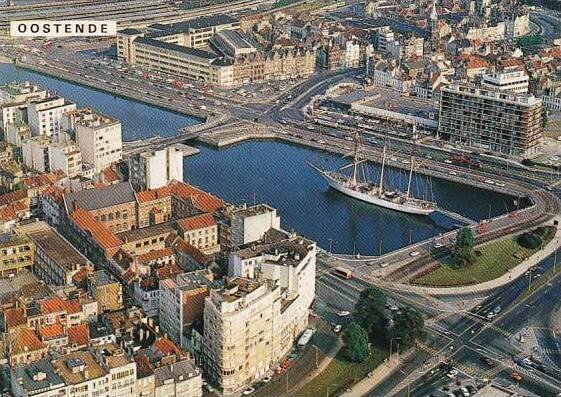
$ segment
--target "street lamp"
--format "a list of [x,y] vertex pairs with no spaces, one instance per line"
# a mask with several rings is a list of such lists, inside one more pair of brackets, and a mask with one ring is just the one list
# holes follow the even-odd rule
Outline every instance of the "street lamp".
[[339,385],[335,384],[331,384],[327,386],[326,391],[326,397],[329,397],[329,391],[332,386],[336,386],[336,387]]

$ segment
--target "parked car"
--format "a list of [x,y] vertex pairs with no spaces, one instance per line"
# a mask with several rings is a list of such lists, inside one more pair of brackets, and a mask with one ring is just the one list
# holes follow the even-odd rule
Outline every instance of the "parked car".
[[253,394],[255,392],[255,388],[251,387],[246,389],[245,389],[242,394],[245,396]]
[[336,324],[334,328],[333,327],[333,331],[336,333],[339,333],[341,331],[342,327],[340,324]]
[[350,315],[350,312],[348,311],[340,311],[336,314],[340,317],[345,317]]

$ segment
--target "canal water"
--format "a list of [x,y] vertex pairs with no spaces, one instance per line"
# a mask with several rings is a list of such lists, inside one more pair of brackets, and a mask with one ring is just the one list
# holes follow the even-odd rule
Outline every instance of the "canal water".
[[[185,159],[184,177],[187,181],[234,204],[264,202],[278,209],[284,229],[294,230],[318,242],[320,246],[338,253],[356,253],[371,255],[390,251],[446,231],[450,225],[438,225],[428,217],[411,216],[380,208],[352,199],[328,188],[326,182],[305,162],[310,161],[323,168],[335,169],[347,163],[338,156],[304,147],[269,141],[245,143],[219,150],[199,144],[200,154]],[[197,120],[133,101],[16,68],[12,65],[0,65],[0,84],[16,80],[29,80],[56,92],[81,106],[89,106],[122,120],[124,140],[144,138],[156,135],[174,135],[179,127],[194,124]],[[413,179],[412,188],[414,195],[432,198],[442,207],[477,220],[503,213],[514,206],[512,198],[487,191],[435,179],[428,183],[426,178],[420,175]],[[406,172],[388,169],[384,180],[389,186],[405,188],[407,181]],[[375,181],[379,176],[379,166],[370,164],[365,171]]]
[[0,84],[16,81],[30,81],[74,102],[80,107],[91,107],[116,118],[122,121],[123,140],[130,141],[159,135],[164,136],[174,136],[179,128],[198,123],[197,119],[186,117],[180,114],[167,111],[145,104],[129,100],[72,83],[55,79],[51,77],[16,67],[12,64],[0,64]]

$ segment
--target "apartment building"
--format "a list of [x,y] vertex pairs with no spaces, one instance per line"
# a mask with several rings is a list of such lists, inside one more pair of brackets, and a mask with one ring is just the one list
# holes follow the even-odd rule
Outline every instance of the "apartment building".
[[268,280],[260,281],[244,278],[234,278],[228,280],[223,288],[211,291],[205,302],[204,311],[204,350],[203,365],[211,380],[218,385],[224,396],[236,396],[245,388],[266,374],[269,369],[278,364],[279,360],[291,350],[294,341],[308,324],[308,308],[302,312],[299,306],[294,304],[297,300],[289,300],[285,298],[281,287]]
[[220,247],[218,239],[218,226],[211,213],[208,213],[203,214],[178,220],[177,223],[181,235],[186,242],[200,250],[206,255],[210,255],[220,251]]
[[141,190],[151,190],[160,188],[166,186],[171,180],[183,181],[183,153],[179,147],[175,146],[171,146],[163,149],[135,154],[129,160],[129,179],[134,187]]
[[205,299],[209,295],[209,290],[214,284],[212,273],[207,270],[198,270],[177,275],[176,277],[166,279],[160,282],[160,294],[159,317],[161,330],[166,333],[169,337],[183,348],[187,348],[189,343],[189,337],[187,333],[190,327],[197,319],[202,320],[204,311]]
[[82,174],[82,158],[80,149],[75,143],[69,140],[54,142],[48,147],[49,169],[54,172],[57,171],[61,171],[70,178],[73,178]]
[[25,166],[32,170],[40,172],[50,172],[49,148],[55,140],[52,137],[47,135],[41,135],[39,136],[34,136],[22,142],[22,155]]
[[133,360],[114,344],[107,344],[86,350],[82,350],[58,356],[52,360],[44,359],[28,365],[19,365],[11,367],[11,383],[12,391],[15,397],[52,397],[56,396],[79,397],[109,397],[134,396],[136,392],[135,384],[136,376],[136,366]]
[[517,95],[513,93],[476,88],[472,86],[452,84],[442,90],[440,105],[439,135],[455,144],[464,145],[482,150],[509,155],[524,156],[534,153],[543,135],[543,126],[544,108],[541,100],[530,95]]
[[203,364],[208,374],[220,387],[225,396],[235,395],[262,376],[290,350],[294,341],[308,324],[309,310],[315,297],[316,244],[309,240],[273,228],[264,235],[261,242],[248,244],[232,252],[229,259],[229,278],[223,288],[211,290],[204,307]]
[[28,122],[27,113],[27,107],[28,103],[45,99],[48,95],[47,91],[42,89],[35,85],[33,85],[28,81],[23,82],[14,82],[0,87],[0,128],[5,132],[9,124],[13,124],[17,121]]
[[123,307],[123,292],[121,283],[119,282],[104,270],[99,270],[89,275],[87,282],[89,291],[98,304],[98,308],[100,312],[121,310]]
[[25,236],[11,235],[0,237],[0,277],[6,277],[10,275],[16,274],[24,270],[29,270],[31,272],[35,257],[35,246],[33,242]]
[[76,109],[76,105],[59,96],[53,96],[33,102],[27,105],[27,113],[28,121],[32,134],[36,136],[41,135],[51,136],[63,131],[62,119],[64,114],[69,111]]
[[114,118],[102,114],[90,109],[83,109],[73,114],[73,122],[76,136],[76,140],[82,154],[82,162],[93,165],[96,173],[103,171],[106,168],[122,159],[122,135],[121,122]]
[[48,226],[40,230],[32,231],[28,235],[35,245],[35,263],[32,269],[36,275],[48,285],[63,287],[72,284],[72,279],[75,274],[83,269],[93,269],[92,263],[79,252],[63,237],[56,231]]

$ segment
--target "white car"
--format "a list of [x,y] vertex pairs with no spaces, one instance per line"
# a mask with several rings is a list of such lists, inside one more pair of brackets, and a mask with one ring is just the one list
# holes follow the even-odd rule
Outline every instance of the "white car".
[[445,246],[441,243],[435,243],[433,247],[433,248],[438,249],[443,247]]
[[266,383],[270,382],[272,378],[269,376],[264,377],[262,380],[265,384]]
[[384,268],[388,266],[390,264],[386,262],[383,263],[379,265],[381,268]]
[[350,315],[350,312],[348,311],[340,311],[336,314],[340,317],[345,317]]
[[454,176],[458,175],[457,172],[453,171],[450,171],[449,174]]
[[253,394],[255,391],[256,390],[252,387],[249,388],[244,390],[242,394],[245,396]]
[[445,162],[443,163],[452,164],[452,161],[448,159],[447,159],[443,161]]
[[453,369],[449,371],[446,375],[448,377],[452,379],[452,378],[456,377],[456,376],[458,373],[459,372],[455,369]]
[[334,328],[333,327],[333,332],[337,333],[341,331],[342,327],[340,324],[336,324]]
[[496,186],[501,187],[505,187],[506,185],[504,183],[496,182],[496,184],[495,182]]
[[469,397],[470,395],[469,391],[464,387],[463,386],[460,390],[463,396],[465,397]]
[[414,257],[416,257],[420,255],[420,252],[418,251],[413,251],[409,253],[409,256]]
[[493,180],[487,179],[489,180],[485,180],[485,183],[491,185],[495,185],[495,182]]

